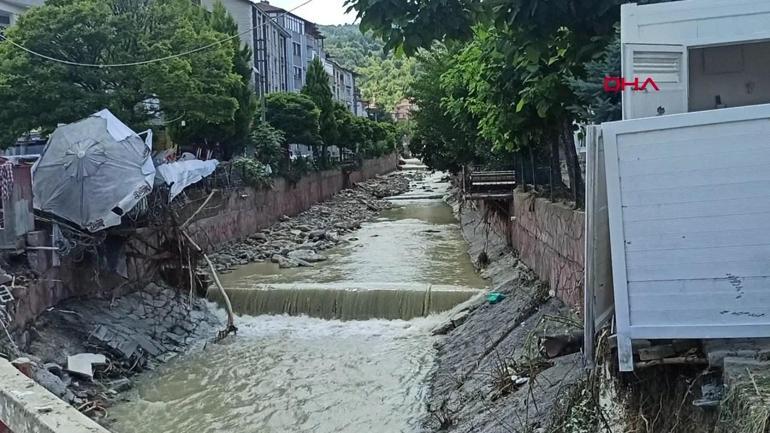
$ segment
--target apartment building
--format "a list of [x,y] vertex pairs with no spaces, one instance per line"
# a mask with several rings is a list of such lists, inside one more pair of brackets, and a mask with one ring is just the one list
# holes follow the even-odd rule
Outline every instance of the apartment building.
[[324,38],[315,24],[283,9],[272,5],[266,1],[260,1],[254,5],[261,11],[269,16],[289,34],[287,41],[287,68],[289,72],[288,91],[300,92],[305,83],[307,68],[315,57],[325,58],[323,42]]
[[0,0],[0,29],[7,27],[14,24],[19,16],[32,6],[39,6],[43,4],[45,0]]
[[333,99],[338,102],[346,106],[351,112],[355,113],[355,74],[351,71],[343,67],[331,58],[327,57],[322,62],[329,78],[329,82],[331,87]]
[[289,80],[289,71],[287,67],[288,49],[291,36],[288,31],[260,8],[258,3],[250,0],[202,0],[201,5],[209,10],[213,9],[214,3],[221,1],[238,26],[241,42],[251,48],[253,55],[253,76],[252,81],[257,94],[262,95],[275,92],[292,90]]

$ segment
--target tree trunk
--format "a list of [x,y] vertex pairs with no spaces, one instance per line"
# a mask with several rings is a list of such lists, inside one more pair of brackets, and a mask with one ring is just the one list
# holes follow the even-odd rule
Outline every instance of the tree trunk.
[[563,183],[561,179],[560,148],[560,131],[558,127],[550,138],[550,193],[552,202],[558,190],[563,189]]
[[581,170],[574,139],[571,122],[565,119],[562,128],[563,144],[568,167],[568,171],[570,178],[570,185],[575,203],[578,208],[583,208],[584,188]]

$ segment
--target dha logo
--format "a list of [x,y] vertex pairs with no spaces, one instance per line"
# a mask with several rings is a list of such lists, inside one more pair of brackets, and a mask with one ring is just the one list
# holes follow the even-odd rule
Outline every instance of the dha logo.
[[640,86],[640,80],[637,76],[633,81],[628,81],[623,77],[608,77],[610,76],[604,78],[604,91],[610,93],[616,93],[624,91],[626,88],[630,88],[634,91],[646,91],[649,85],[656,91],[660,91],[659,87],[652,77],[648,77]]

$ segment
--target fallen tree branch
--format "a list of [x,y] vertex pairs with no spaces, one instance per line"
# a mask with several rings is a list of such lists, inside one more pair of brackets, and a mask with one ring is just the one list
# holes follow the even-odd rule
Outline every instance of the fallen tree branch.
[[194,240],[189,235],[185,230],[179,230],[189,242],[195,250],[201,254],[207,263],[210,269],[216,285],[218,288],[224,300],[228,317],[227,328],[219,333],[218,339],[222,339],[231,333],[237,333],[237,328],[234,324],[234,315],[231,302],[228,295],[220,281],[217,273],[215,267],[208,256]]
[[219,191],[215,189],[211,191],[211,192],[204,202],[201,205],[180,227],[180,229],[184,230],[193,220],[205,207],[213,197],[215,193]]

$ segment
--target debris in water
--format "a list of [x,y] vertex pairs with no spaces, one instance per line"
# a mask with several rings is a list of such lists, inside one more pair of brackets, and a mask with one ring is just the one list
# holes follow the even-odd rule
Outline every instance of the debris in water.
[[82,353],[73,356],[69,356],[67,360],[67,371],[71,373],[85,377],[89,379],[93,379],[93,365],[105,365],[107,361],[105,356],[101,354]]

